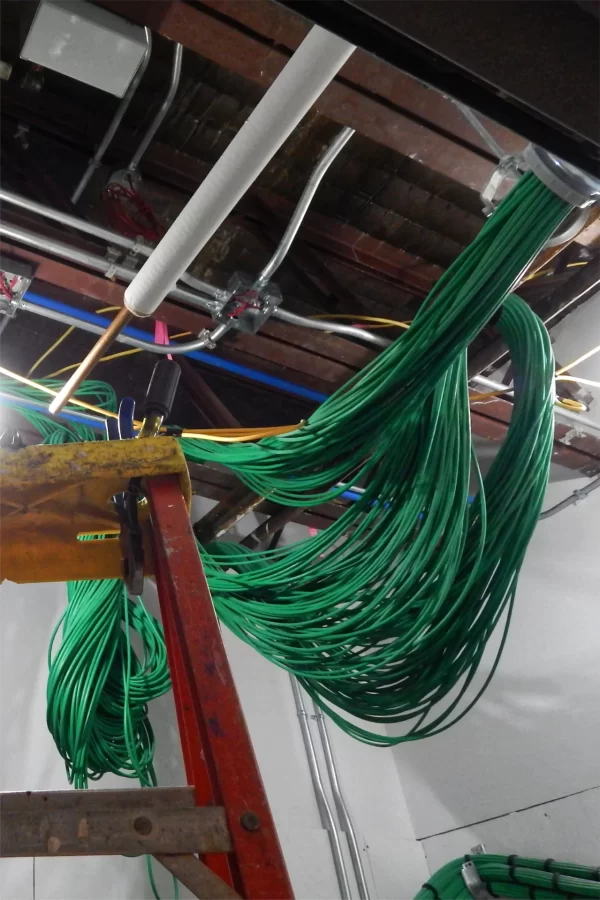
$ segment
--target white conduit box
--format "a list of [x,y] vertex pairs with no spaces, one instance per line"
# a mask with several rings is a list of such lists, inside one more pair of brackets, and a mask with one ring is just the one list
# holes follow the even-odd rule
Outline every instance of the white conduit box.
[[84,0],[41,0],[36,8],[20,56],[24,59],[120,97],[124,95],[143,57],[146,45],[144,29]]

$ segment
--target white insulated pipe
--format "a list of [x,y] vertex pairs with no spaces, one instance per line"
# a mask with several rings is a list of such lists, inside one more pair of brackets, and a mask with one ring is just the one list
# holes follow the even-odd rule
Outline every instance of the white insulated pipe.
[[314,26],[164,236],[126,290],[124,297],[127,308],[137,316],[151,316],[182,275],[292,132],[355,49],[353,45],[318,27]]

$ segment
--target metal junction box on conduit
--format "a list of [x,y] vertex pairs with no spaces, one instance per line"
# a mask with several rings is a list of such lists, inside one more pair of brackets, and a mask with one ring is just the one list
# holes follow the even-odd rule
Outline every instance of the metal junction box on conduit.
[[119,97],[123,96],[140,64],[146,49],[144,29],[84,0],[41,0],[34,13],[21,53],[21,58],[70,77]]

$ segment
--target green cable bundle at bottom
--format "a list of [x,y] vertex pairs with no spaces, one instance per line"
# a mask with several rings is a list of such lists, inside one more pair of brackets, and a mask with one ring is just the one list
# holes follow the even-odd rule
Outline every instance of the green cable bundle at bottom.
[[535,900],[565,900],[569,898],[600,898],[600,868],[587,867],[551,859],[546,860],[515,856],[505,856],[490,854],[480,854],[458,858],[448,863],[435,873],[417,894],[414,900],[470,900],[474,895],[468,887],[462,874],[464,862],[472,862],[481,885],[490,897],[519,898]]

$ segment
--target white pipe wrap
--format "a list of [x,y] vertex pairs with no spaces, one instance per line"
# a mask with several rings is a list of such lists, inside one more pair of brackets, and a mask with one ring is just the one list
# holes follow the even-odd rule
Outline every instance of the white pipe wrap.
[[171,290],[184,272],[291,133],[355,49],[352,45],[315,25],[304,40],[150,256],[125,292],[125,304],[132,313],[139,316],[151,315]]

